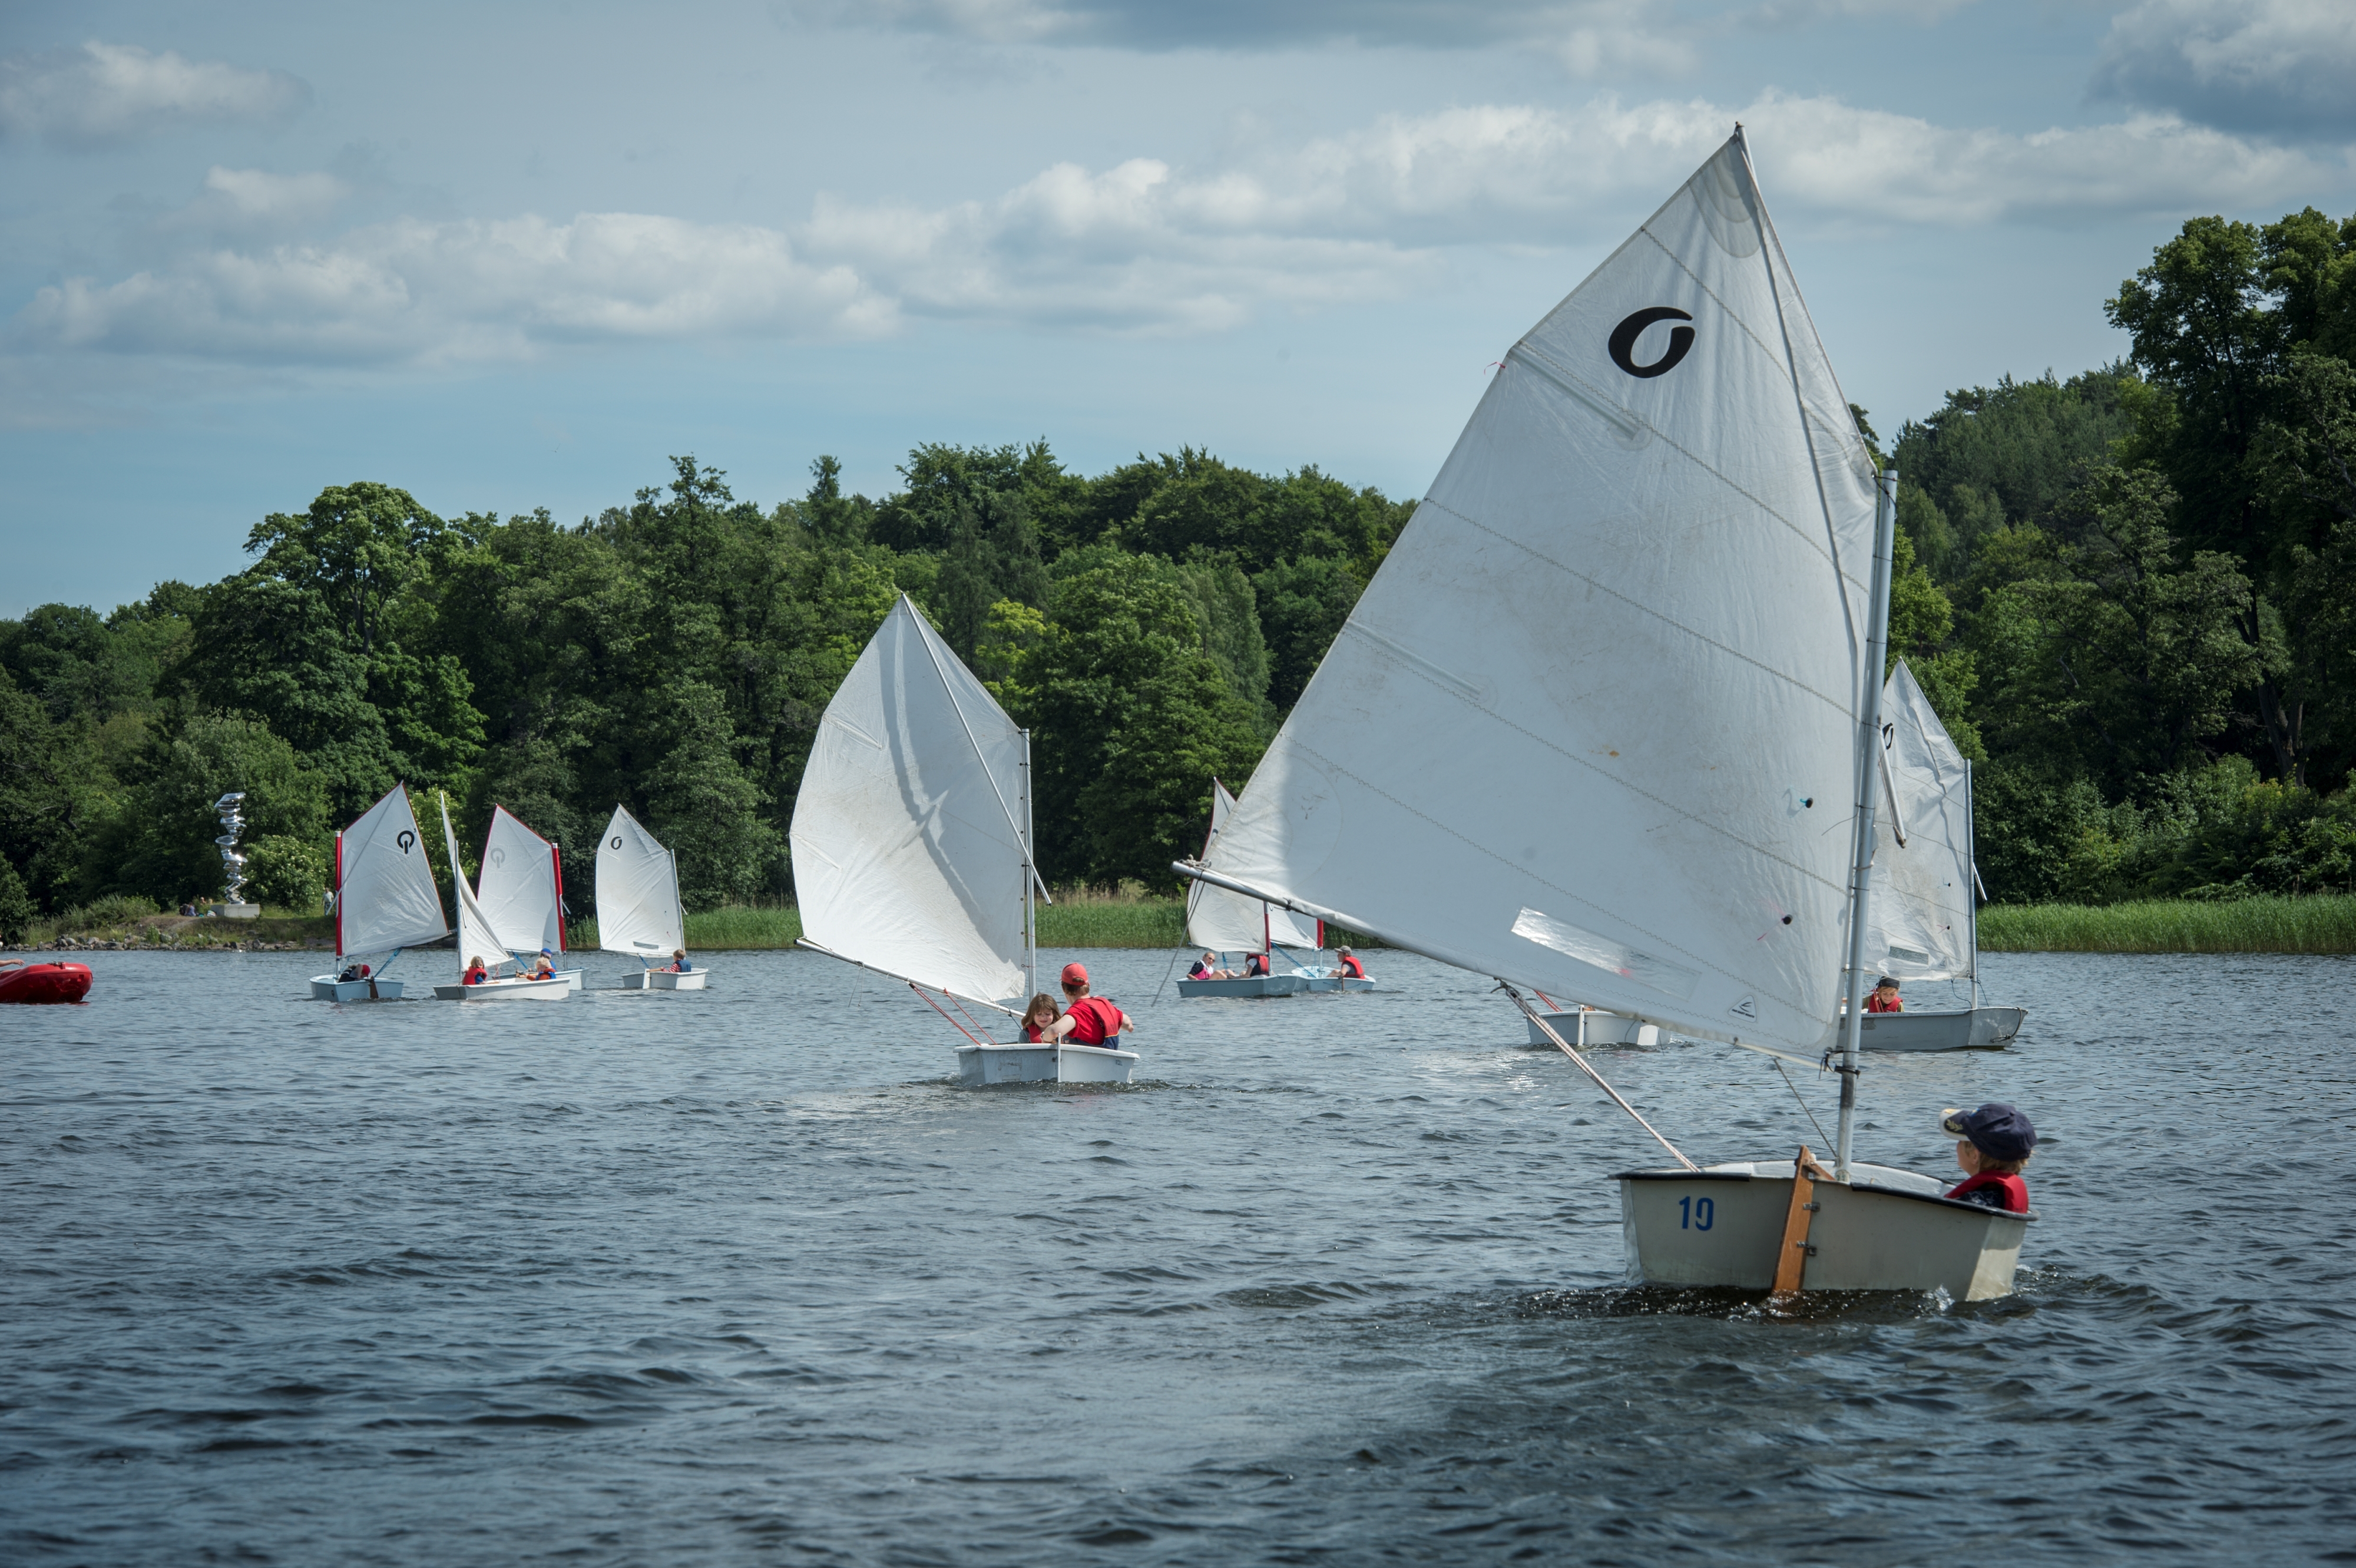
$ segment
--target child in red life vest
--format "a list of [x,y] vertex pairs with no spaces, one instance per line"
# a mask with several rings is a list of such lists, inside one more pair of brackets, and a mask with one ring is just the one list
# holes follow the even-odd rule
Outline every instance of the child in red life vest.
[[1037,1043],[1055,1037],[1048,1033],[1056,1022],[1058,1011],[1052,998],[1044,993],[1034,994],[1028,1004],[1022,1022],[1023,1038],[1026,1043]]
[[1066,1008],[1042,1036],[1050,1039],[1068,1038],[1071,1044],[1118,1048],[1121,1034],[1136,1026],[1128,1015],[1108,1000],[1089,994],[1088,976],[1083,965],[1076,961],[1064,967],[1060,983],[1066,998]]
[[1904,1010],[1897,981],[1885,976],[1879,979],[1875,989],[1867,999],[1865,1009],[1867,1013],[1897,1013]]
[[1363,979],[1366,978],[1363,963],[1347,946],[1338,950],[1336,968],[1332,972],[1332,978]]
[[1956,1138],[1955,1160],[1967,1177],[1944,1196],[2014,1213],[2028,1213],[2029,1204],[2025,1181],[2019,1174],[2031,1156],[2038,1137],[2028,1117],[2008,1103],[1991,1102],[1967,1112],[1952,1107],[1942,1113],[1941,1130]]
[[468,967],[462,979],[462,983],[469,986],[479,985],[487,983],[489,977],[484,960],[479,955],[470,959]]

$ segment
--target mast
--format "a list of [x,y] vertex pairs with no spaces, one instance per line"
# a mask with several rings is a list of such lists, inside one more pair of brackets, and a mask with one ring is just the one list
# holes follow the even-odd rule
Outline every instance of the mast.
[[1979,983],[1977,972],[1977,926],[1978,882],[1976,859],[1976,800],[1972,779],[1972,763],[1967,757],[1965,763],[1965,792],[1966,882],[1965,895],[1969,916],[1970,964],[1969,974],[1972,1008],[1976,1011],[1979,1005]]
[[1022,836],[1024,873],[1023,892],[1025,946],[1026,997],[1038,994],[1037,978],[1035,910],[1032,885],[1037,874],[1033,864],[1033,834],[1034,827],[1031,789],[1031,731],[1022,730],[1021,794],[1023,808]]
[[1847,1012],[1844,1023],[1835,1180],[1848,1182],[1865,989],[1863,969],[1875,835],[1875,781],[1879,772],[1881,700],[1884,686],[1898,469],[1885,467],[1877,499],[1866,667],[1862,673],[1862,700],[1856,770],[1856,810],[1848,931]]

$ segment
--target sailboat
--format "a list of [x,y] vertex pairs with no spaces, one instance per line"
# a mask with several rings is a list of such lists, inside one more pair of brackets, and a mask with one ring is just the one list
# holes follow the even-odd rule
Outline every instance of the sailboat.
[[[1333,977],[1324,963],[1304,965],[1298,955],[1302,949],[1322,959],[1323,923],[1199,881],[1189,884],[1187,901],[1187,936],[1194,950],[1215,952],[1224,961],[1231,956],[1258,951],[1267,959],[1271,972],[1264,975],[1180,981],[1176,986],[1181,998],[1284,996],[1319,991],[1372,990],[1373,982]],[[1235,798],[1216,778],[1213,779],[1211,826],[1202,859],[1212,865],[1219,833],[1236,806]],[[1286,972],[1274,969],[1280,951],[1291,965]]]
[[596,903],[600,950],[638,957],[642,968],[623,977],[622,988],[670,991],[705,990],[709,972],[700,968],[683,972],[659,967],[685,946],[683,913],[679,893],[675,857],[618,803],[601,840],[596,861]]
[[1487,976],[1530,1018],[1529,991],[1579,998],[1690,1037],[1725,1041],[1816,1068],[1837,1055],[1841,1112],[1829,1170],[1811,1152],[1703,1166],[1675,1147],[1558,1033],[1553,1042],[1676,1161],[1617,1175],[1631,1265],[1644,1283],[1763,1289],[1945,1289],[1957,1300],[2005,1293],[2030,1218],[1944,1199],[1936,1178],[1855,1159],[1853,1143],[1896,475],[1875,467],[1811,323],[1765,209],[1740,129],[1658,211],[1507,352],[1460,439],[1248,783],[1219,841],[1219,867],[1177,870]]
[[1969,980],[1970,1006],[1864,1015],[1860,1047],[1865,1050],[1917,1051],[2001,1047],[2016,1036],[2026,1015],[2021,1007],[1982,1005],[1976,967],[1977,874],[1974,864],[1972,767],[1955,746],[1907,664],[1901,659],[1885,684],[1880,736],[1882,808],[1876,823],[1875,887],[1866,967],[1901,981]]
[[[558,847],[531,830],[503,807],[495,805],[477,885],[477,901],[492,929],[499,935],[502,950],[526,959],[534,958],[544,949],[559,956],[565,951],[562,869]],[[577,967],[555,971],[573,991],[582,989],[582,971]]]
[[380,973],[403,949],[438,942],[448,935],[438,892],[404,785],[398,784],[335,840],[335,908],[337,959],[387,955],[366,979],[341,980],[336,972],[310,979],[312,998],[342,1002],[402,999],[404,984]]
[[[438,1000],[475,1003],[497,1001],[562,1001],[572,993],[573,984],[562,978],[533,980],[498,972],[513,964],[500,933],[491,923],[464,875],[445,794],[439,798],[446,850],[452,870],[457,912],[458,958],[462,982],[434,986]],[[473,985],[463,983],[463,976],[473,958],[482,958],[491,972],[490,979]]]
[[1013,1035],[1025,1000],[1038,990],[1033,895],[1047,896],[1033,856],[1029,740],[904,595],[893,607],[825,710],[797,800],[791,828],[793,867],[806,948],[905,983],[967,1038],[957,1049],[960,1082],[969,1085],[1040,1081],[1127,1083],[1137,1058],[1133,1050],[1069,1044],[1001,1043],[986,1015],[1005,1015],[1001,1029]]

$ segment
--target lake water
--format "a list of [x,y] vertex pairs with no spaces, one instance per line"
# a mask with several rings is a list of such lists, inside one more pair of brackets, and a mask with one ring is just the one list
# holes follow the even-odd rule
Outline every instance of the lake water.
[[[1585,1561],[1624,1563],[2295,1562],[2356,1558],[2356,1012],[2350,960],[1991,956],[1987,993],[2031,1011],[2006,1052],[1869,1059],[1859,1155],[1940,1170],[1939,1107],[2013,1099],[2043,1131],[2019,1294],[1993,1304],[1869,1298],[1779,1316],[1742,1302],[1625,1290],[1614,1172],[1659,1152],[1478,981],[1397,953],[1374,956],[1382,993],[1258,1003],[1178,1003],[1159,952],[1089,952],[1099,984],[1145,1022],[1136,1088],[956,1090],[947,1027],[905,990],[810,954],[715,955],[706,994],[586,993],[557,1006],[328,1005],[300,999],[316,957],[101,953],[90,1006],[0,1010],[0,1561],[19,1563],[1152,1563]],[[1782,1156],[1815,1132],[1766,1058],[1694,1045],[1598,1057],[1604,1074],[1698,1159]],[[1833,1080],[1794,1074],[1828,1127]]]

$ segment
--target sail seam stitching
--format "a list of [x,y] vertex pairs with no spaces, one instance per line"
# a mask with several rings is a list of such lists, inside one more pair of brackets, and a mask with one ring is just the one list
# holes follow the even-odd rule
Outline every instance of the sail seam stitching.
[[1426,502],[1457,520],[1496,539],[1693,639],[1805,692],[1847,717],[1850,714],[1847,704],[1795,677],[1697,630],[1516,539],[1429,497]]
[[[1674,940],[1626,920],[1624,917],[1608,909],[1580,894],[1543,877],[1394,796],[1369,780],[1295,739],[1289,744],[1324,767],[1352,780],[1483,855],[1568,898],[1616,922],[1662,946],[1693,959],[1697,963],[1740,986],[1756,993],[1766,993],[1766,988],[1749,977],[1737,975],[1713,962],[1702,955],[1685,949]],[[1542,739],[1500,718],[1504,723],[1574,761],[1592,768],[1592,765],[1552,746]],[[1688,815],[1675,806],[1633,786],[1627,787],[1684,817]],[[1775,1001],[1795,1012],[1804,1014],[1808,1011],[1803,1006],[1777,994],[1767,993]],[[1791,868],[1812,879],[1832,886],[1826,879],[1794,865]],[[1768,858],[1788,866],[1792,864],[1768,852],[1758,851]],[[1738,837],[1734,842],[1757,849]]]
[[[1643,417],[1628,411],[1629,420],[1772,518],[1826,560],[1838,576],[1842,575],[1838,559],[1806,531],[1761,497]],[[1603,394],[1580,390],[1576,374],[1526,341],[1516,344],[1508,356],[1521,360],[1581,404],[1590,404]]]

